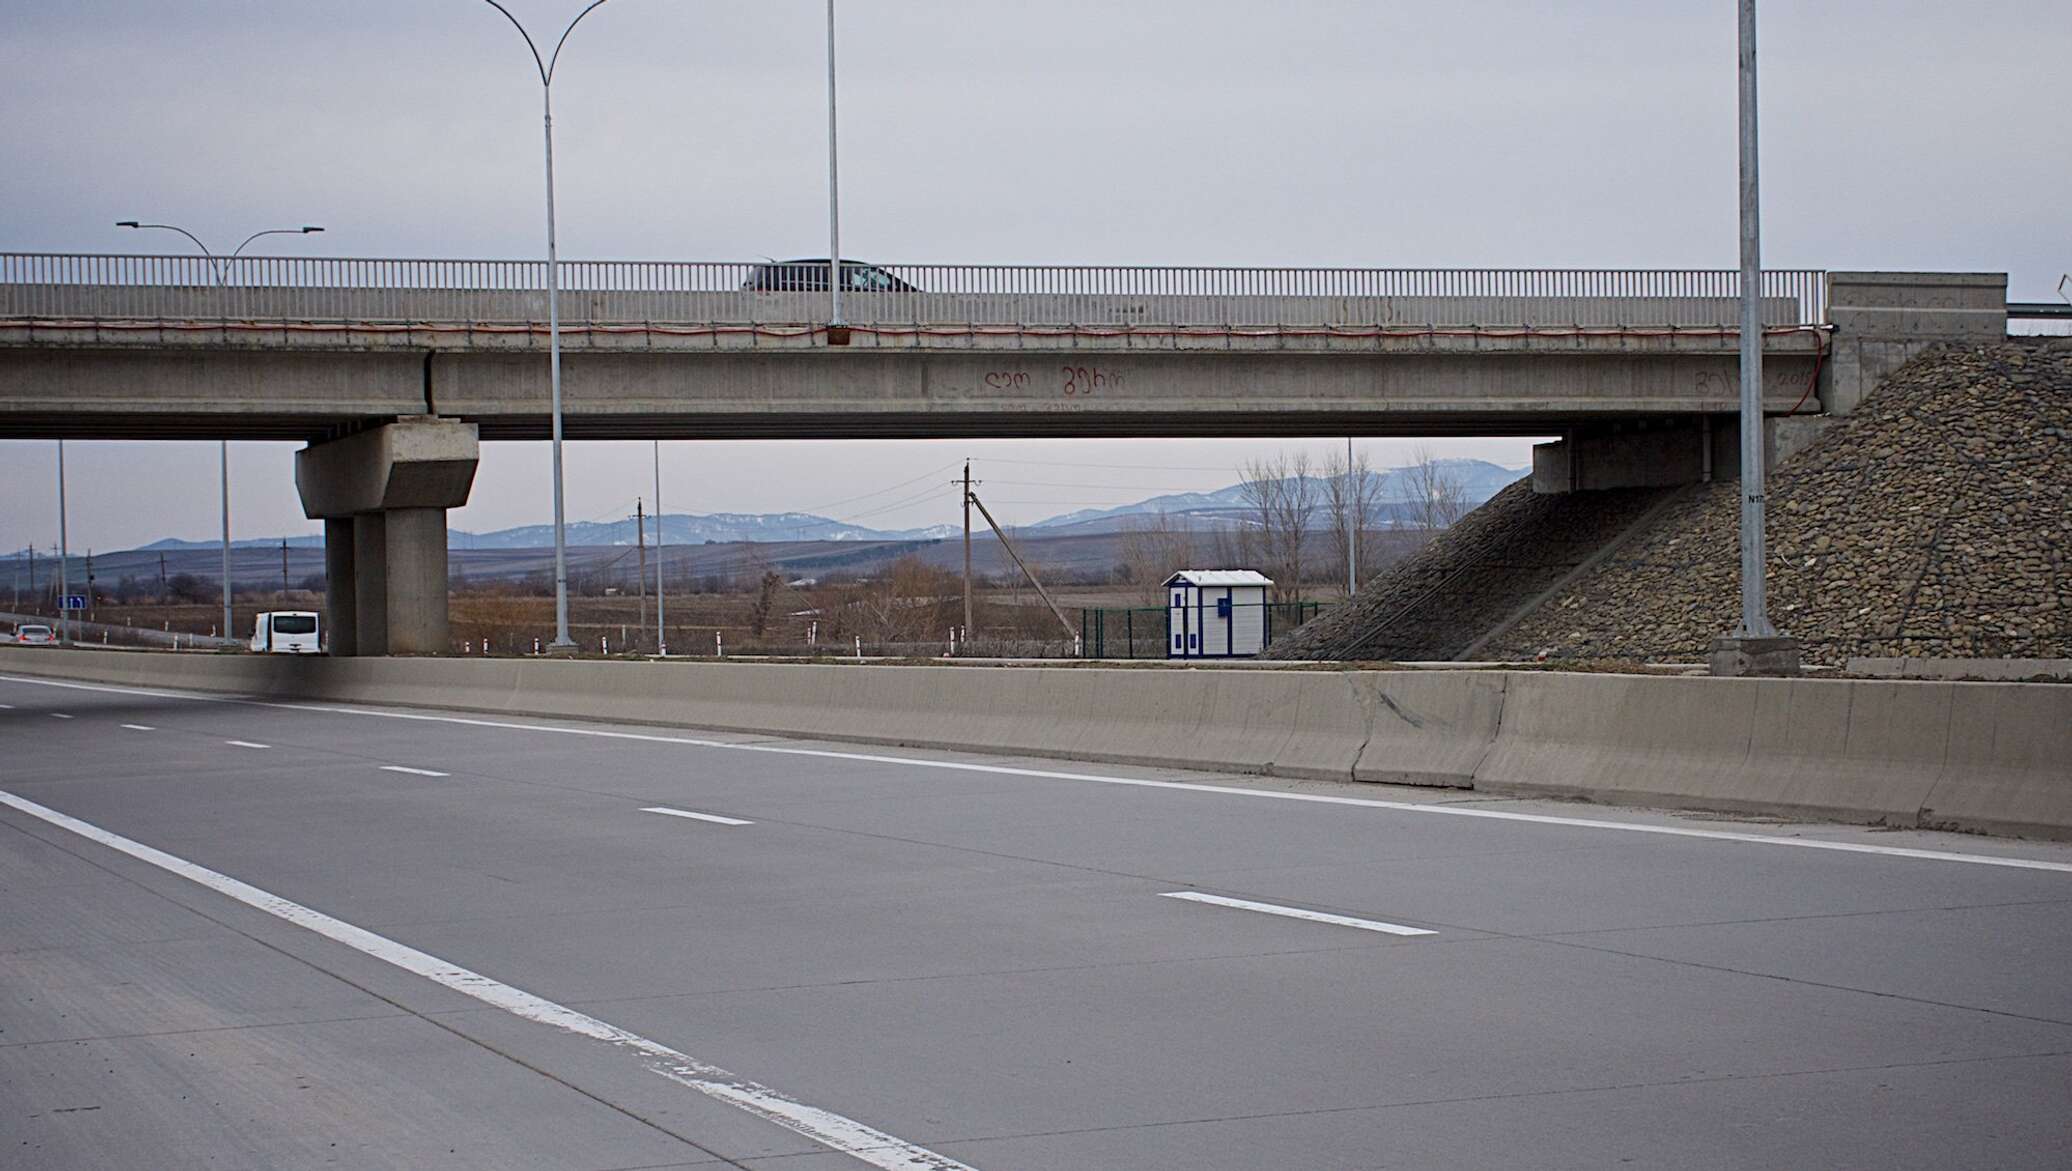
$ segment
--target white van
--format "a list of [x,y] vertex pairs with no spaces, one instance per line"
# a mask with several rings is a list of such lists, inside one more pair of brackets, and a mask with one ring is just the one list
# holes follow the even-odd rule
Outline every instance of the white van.
[[315,654],[320,652],[319,614],[312,612],[281,611],[260,613],[257,617],[250,650],[261,653]]

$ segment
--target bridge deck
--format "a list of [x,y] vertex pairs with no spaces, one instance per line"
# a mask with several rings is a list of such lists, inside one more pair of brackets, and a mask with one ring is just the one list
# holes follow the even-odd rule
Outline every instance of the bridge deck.
[[[844,330],[830,331],[826,293],[751,291],[753,265],[566,264],[562,304],[566,430],[577,437],[1133,436],[1360,434],[1547,434],[1579,421],[1732,412],[1736,407],[1736,273],[1249,269],[1051,269],[895,266],[882,270],[913,289],[846,296]],[[210,267],[201,258],[0,256],[0,436],[322,438],[388,416],[431,413],[478,422],[489,439],[547,435],[545,266],[520,262],[249,260]],[[1767,406],[1776,412],[1807,405],[1825,340],[1822,274],[1766,273]]]

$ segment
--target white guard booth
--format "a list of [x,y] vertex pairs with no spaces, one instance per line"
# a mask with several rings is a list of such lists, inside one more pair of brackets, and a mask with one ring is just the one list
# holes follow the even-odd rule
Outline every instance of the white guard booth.
[[1182,570],[1166,580],[1169,640],[1166,653],[1170,659],[1251,657],[1265,648],[1267,633],[1267,595],[1273,581],[1253,570]]

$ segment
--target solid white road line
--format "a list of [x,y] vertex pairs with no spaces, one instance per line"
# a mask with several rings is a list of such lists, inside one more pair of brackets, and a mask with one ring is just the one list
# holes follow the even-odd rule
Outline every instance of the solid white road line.
[[137,724],[130,724],[126,723],[119,726],[125,729],[143,732],[156,731],[155,727]]
[[232,739],[225,741],[226,745],[249,749],[266,749],[271,746],[265,744],[241,740]]
[[751,821],[666,807],[645,807],[640,811],[730,826],[742,826],[756,824]]
[[593,728],[579,728],[410,712],[278,702],[152,689],[141,689],[0,675],[0,681],[61,688],[322,713],[440,723],[731,750],[880,763],[905,767],[1073,781],[1294,802],[1380,809],[1399,812],[1687,838],[2072,874],[2072,863],[1785,836],[1517,812],[1470,806],[1408,802],[1127,777],[795,747],[763,743],[740,743]]
[[975,1171],[967,1165],[904,1141],[843,1116],[798,1101],[782,1093],[614,1025],[521,990],[196,864],[0,789],[0,803],[179,876],[515,1016],[614,1045],[637,1056],[646,1070],[767,1120],[829,1148],[886,1171]]
[[1165,892],[1162,897],[1266,913],[1279,916],[1400,936],[1424,936],[1438,934],[1433,931],[1380,921],[1363,919],[1191,891]]
[[379,766],[381,770],[404,774],[428,777],[441,778],[450,776],[449,773],[403,766],[391,765]]

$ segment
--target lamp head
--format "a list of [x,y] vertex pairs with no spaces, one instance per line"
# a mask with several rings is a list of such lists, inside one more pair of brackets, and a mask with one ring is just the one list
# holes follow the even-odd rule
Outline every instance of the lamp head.
[[300,228],[301,234],[306,234],[323,232],[325,229],[320,226],[305,225]]
[[141,226],[139,221],[130,220],[132,221],[120,221],[115,224],[118,227],[135,229]]

